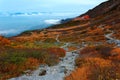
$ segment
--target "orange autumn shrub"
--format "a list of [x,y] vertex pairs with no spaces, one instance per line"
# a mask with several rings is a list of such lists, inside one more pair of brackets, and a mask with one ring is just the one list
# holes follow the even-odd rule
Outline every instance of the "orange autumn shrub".
[[[28,58],[24,64],[24,67],[27,69],[34,69],[39,65],[40,65],[39,61],[37,59],[33,58]],[[29,65],[29,66],[28,67],[28,65]]]
[[119,74],[116,67],[118,67],[110,60],[108,60],[100,58],[89,58],[91,59],[87,59],[87,63],[88,61],[87,66],[90,66],[91,74],[89,76],[89,80],[111,80],[120,79],[120,72]]
[[111,52],[111,56],[109,58],[113,60],[120,61],[120,48],[114,48]]
[[109,46],[105,45],[98,45],[100,46],[96,46],[86,47],[81,50],[79,54],[80,54],[80,58],[79,56],[75,61],[76,65],[78,68],[65,78],[65,80],[114,80],[118,79],[119,80],[120,78],[120,62],[119,64],[120,58],[120,48],[113,48]]
[[115,39],[120,39],[120,33],[119,35],[120,32],[120,31],[118,32],[115,34],[114,33],[112,37],[117,38]]
[[17,45],[15,46],[12,47],[16,49],[21,49],[25,47],[26,46],[20,45]]
[[21,76],[19,75],[26,73],[23,71],[29,70],[33,70],[37,68],[38,66],[38,65],[42,64],[46,64],[50,66],[57,64],[59,61],[59,57],[61,57],[65,56],[65,52],[66,53],[64,49],[60,48],[38,48],[40,49],[30,48],[31,49],[27,48],[18,48],[6,47],[0,55],[0,80],[6,80],[12,77]]
[[93,45],[93,47],[92,47],[86,47],[81,50],[79,54],[84,58],[85,57],[100,57],[102,55],[98,54],[98,52]]
[[88,77],[88,76],[90,73],[89,67],[81,67],[83,68],[78,68],[72,72],[69,76],[65,77],[65,80],[89,80]]
[[[100,58],[86,58],[84,59],[85,63],[83,64],[94,66],[96,66],[97,69],[97,65],[99,67],[105,67],[113,65],[111,64],[113,63],[109,60],[104,59]],[[89,63],[90,63],[90,64],[89,65]]]
[[98,45],[100,46],[96,46],[86,47],[84,48],[80,51],[80,55],[84,57],[97,57],[108,58],[111,54],[110,55],[112,48],[106,45]]
[[7,39],[1,36],[0,37],[0,45],[6,46],[10,44],[11,43],[10,40]]
[[86,36],[85,41],[94,41],[92,37],[87,37]]
[[97,28],[89,30],[88,34],[91,35],[95,35],[93,36],[98,35],[103,35],[104,33],[102,29],[97,27]]
[[114,48],[112,51],[112,53],[115,53],[120,54],[120,48]]
[[2,74],[3,73],[7,73],[8,71],[8,73],[12,71],[10,70],[16,71],[17,67],[18,66],[14,64],[10,64],[8,63],[6,64],[0,64],[3,66],[0,66],[0,73]]
[[33,58],[28,58],[24,63],[18,64],[12,64],[10,63],[3,65],[3,67],[0,66],[0,74],[4,74],[3,75],[0,80],[2,79],[3,80],[7,80],[9,78],[18,76],[22,73],[24,72],[22,71],[29,70],[35,70],[33,69],[38,68],[36,67],[40,64],[38,60]]
[[[10,63],[7,63],[7,64],[2,64],[2,66],[0,66],[0,74],[2,75],[0,76],[0,80],[7,80],[8,78],[14,77],[19,75],[21,74],[20,70],[19,70],[19,66],[15,64],[10,64]],[[24,69],[24,70],[26,70]],[[19,70],[19,71],[18,70]],[[12,75],[11,74],[12,74]]]
[[80,65],[76,65],[78,66],[78,69],[77,69],[70,74],[70,75],[65,78],[65,80],[111,80],[120,79],[120,75],[117,70],[116,66],[113,64],[111,60],[108,60],[100,58],[81,58],[83,59],[79,59]]
[[106,26],[104,27],[108,29],[112,28],[113,27],[108,25]]
[[60,48],[49,48],[48,50],[50,54],[53,54],[58,56],[59,57],[64,57],[66,53],[66,51],[64,49]]

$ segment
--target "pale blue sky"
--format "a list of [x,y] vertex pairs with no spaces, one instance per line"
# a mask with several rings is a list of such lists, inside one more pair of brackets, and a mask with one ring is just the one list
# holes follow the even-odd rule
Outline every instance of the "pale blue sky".
[[24,12],[22,11],[29,12],[33,11],[42,12],[75,12],[73,11],[79,12],[83,12],[87,11],[87,10],[92,8],[101,3],[102,2],[107,1],[105,0],[0,0],[0,12],[18,12],[16,11]]

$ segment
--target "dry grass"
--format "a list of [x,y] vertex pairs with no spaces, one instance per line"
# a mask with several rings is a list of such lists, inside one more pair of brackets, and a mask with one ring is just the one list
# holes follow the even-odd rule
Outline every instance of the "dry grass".
[[67,80],[117,80],[115,79],[119,80],[120,78],[120,62],[119,64],[120,58],[120,48],[114,48],[103,46],[96,46],[92,47],[87,47],[82,50],[81,49],[80,56],[80,57],[76,59],[76,66],[79,67],[68,76],[64,79]]

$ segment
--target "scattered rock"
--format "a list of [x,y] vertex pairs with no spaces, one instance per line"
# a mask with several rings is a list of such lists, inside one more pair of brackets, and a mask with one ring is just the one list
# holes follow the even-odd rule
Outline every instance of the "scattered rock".
[[39,74],[39,76],[42,76],[46,74],[46,70],[42,70]]
[[26,76],[31,76],[32,72],[31,70],[27,70],[23,72],[25,73]]

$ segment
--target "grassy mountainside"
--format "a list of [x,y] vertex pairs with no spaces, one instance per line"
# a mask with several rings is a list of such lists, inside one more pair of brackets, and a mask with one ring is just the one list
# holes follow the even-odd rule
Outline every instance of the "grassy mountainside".
[[[64,43],[66,42],[70,42],[76,44],[76,46],[80,48],[82,47],[84,49],[80,50],[80,51],[79,55],[81,56],[76,59],[76,66],[78,67],[72,74],[64,79],[69,80],[119,80],[120,78],[120,48],[114,43],[110,44],[106,41],[108,40],[105,36],[105,35],[113,32],[112,37],[116,39],[120,39],[120,0],[110,0],[108,1],[103,3],[94,8],[94,9],[90,10],[86,13],[67,22],[62,24],[56,25],[46,29],[42,30],[27,31],[18,36],[7,39],[3,37],[0,37],[0,44],[1,48],[0,53],[0,78],[3,80],[12,77],[17,76],[24,72],[25,70],[30,69],[34,69],[40,64],[46,64],[53,65],[59,62],[58,58],[63,56],[65,55],[65,51],[59,47],[64,44],[58,43],[57,44],[56,38],[59,34],[59,40]],[[85,19],[81,18],[85,15],[89,15],[90,17],[89,19]],[[30,65],[28,64],[32,63],[33,64],[29,67],[25,65]],[[69,47],[73,49],[74,46]],[[52,61],[51,57],[54,57]]]
[[[30,38],[38,39],[43,40],[47,39],[45,38],[50,38],[55,39],[56,35],[60,35],[60,40],[63,41],[75,42],[79,43],[84,41],[85,42],[89,41],[92,42],[92,40],[97,42],[100,41],[100,42],[102,41],[106,42],[104,41],[106,40],[103,34],[109,33],[111,29],[113,32],[114,30],[114,32],[113,36],[119,39],[119,33],[120,17],[120,5],[119,7],[120,1],[118,0],[110,0],[108,1],[103,3],[99,5],[93,9],[82,15],[78,17],[77,17],[70,21],[65,23],[53,26],[49,28],[45,29],[41,31],[37,30],[36,31],[28,32],[21,34],[22,35],[14,38],[18,39],[22,39],[26,40]],[[89,15],[90,17],[90,19],[84,20],[80,19],[82,18],[80,17],[85,15]],[[27,36],[28,35],[30,36]]]

